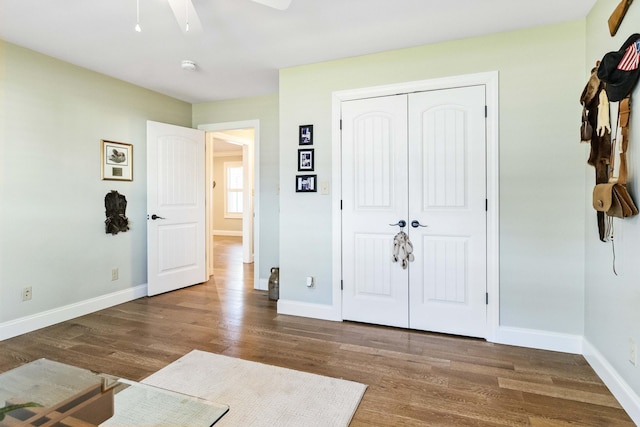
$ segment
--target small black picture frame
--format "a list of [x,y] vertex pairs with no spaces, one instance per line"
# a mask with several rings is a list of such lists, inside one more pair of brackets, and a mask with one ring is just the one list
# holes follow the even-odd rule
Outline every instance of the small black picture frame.
[[317,192],[317,185],[316,181],[317,175],[296,175],[296,192]]
[[298,149],[298,171],[314,171],[314,149]]
[[299,126],[299,145],[312,145],[313,143],[313,125],[303,125]]

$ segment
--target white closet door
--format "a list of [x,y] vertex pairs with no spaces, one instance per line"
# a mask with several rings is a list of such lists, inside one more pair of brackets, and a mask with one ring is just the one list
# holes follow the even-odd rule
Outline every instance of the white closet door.
[[409,95],[409,223],[416,221],[427,227],[408,228],[416,259],[411,265],[409,277],[410,328],[471,336],[484,337],[486,330],[486,203],[485,130],[485,89],[483,85],[413,94]]
[[407,95],[343,102],[342,107],[342,168],[343,284],[343,319],[403,327],[408,327],[408,270],[403,270],[399,263],[392,263],[393,239],[400,227],[389,225],[407,219]]
[[[486,332],[486,247],[485,86],[458,88],[345,102],[342,106],[342,209],[343,319],[470,336],[484,337]],[[390,225],[402,220],[407,222],[405,229],[412,241],[415,260],[405,269],[398,263],[392,263],[393,239],[400,227]]]

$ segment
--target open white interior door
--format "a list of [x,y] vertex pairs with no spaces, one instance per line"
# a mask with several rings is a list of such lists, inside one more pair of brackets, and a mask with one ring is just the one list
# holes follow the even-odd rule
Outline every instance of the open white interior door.
[[206,235],[205,224],[205,136],[204,131],[149,121],[147,125],[147,226],[148,296],[155,295],[206,281],[205,242]]

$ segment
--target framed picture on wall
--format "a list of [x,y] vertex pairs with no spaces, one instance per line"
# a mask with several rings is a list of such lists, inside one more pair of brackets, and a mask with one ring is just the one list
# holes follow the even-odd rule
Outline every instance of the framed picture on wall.
[[312,145],[313,143],[313,125],[303,125],[299,126],[299,145]]
[[298,149],[298,171],[314,171],[314,149]]
[[316,179],[317,175],[297,175],[296,178],[296,192],[317,192]]
[[108,180],[133,181],[133,148],[132,144],[103,140],[101,140],[101,174],[102,180]]

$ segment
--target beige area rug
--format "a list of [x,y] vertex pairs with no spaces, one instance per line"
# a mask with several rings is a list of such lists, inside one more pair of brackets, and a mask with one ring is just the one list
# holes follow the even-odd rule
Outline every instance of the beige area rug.
[[199,397],[215,402],[229,405],[230,410],[214,427],[236,427],[257,426],[280,427],[292,426],[299,427],[329,427],[348,426],[366,389],[366,385],[354,382],[277,367],[201,351],[195,350],[145,379],[142,383]]

